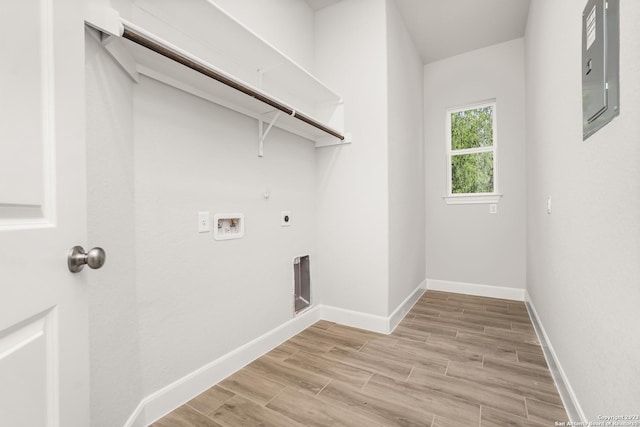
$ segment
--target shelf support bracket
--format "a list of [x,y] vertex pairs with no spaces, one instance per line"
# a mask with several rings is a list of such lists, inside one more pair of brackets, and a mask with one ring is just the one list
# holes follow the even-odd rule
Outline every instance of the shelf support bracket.
[[281,111],[277,111],[276,115],[273,118],[269,124],[266,130],[263,131],[264,125],[264,121],[261,119],[259,119],[259,143],[258,156],[263,158],[264,150],[264,142],[268,134],[274,125],[281,115],[282,113]]
[[116,62],[130,77],[135,83],[139,83],[139,75],[136,62],[134,58],[123,44],[122,45],[121,37],[112,35],[107,33],[101,33],[99,42],[107,52]]

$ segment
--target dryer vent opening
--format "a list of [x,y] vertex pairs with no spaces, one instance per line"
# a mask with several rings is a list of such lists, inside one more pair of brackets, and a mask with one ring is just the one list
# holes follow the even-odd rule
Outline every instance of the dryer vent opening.
[[310,296],[310,280],[309,255],[294,258],[294,312],[297,314],[310,306],[311,297]]

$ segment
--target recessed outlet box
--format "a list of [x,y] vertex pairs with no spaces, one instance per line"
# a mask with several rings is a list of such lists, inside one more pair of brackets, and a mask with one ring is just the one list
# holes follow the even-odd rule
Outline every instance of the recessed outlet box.
[[282,211],[281,214],[281,225],[284,226],[291,226],[292,222],[291,212],[289,211]]
[[309,255],[294,258],[293,266],[294,268],[294,313],[297,314],[308,308],[311,302],[310,285]]
[[245,221],[244,214],[216,214],[214,217],[214,240],[221,240],[238,239],[244,237],[245,229]]

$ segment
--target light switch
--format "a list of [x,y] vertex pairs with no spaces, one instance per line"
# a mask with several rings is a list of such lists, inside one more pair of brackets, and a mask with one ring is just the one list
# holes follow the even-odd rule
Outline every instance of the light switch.
[[552,213],[552,207],[551,200],[551,196],[549,196],[547,200],[547,213],[550,214]]
[[198,215],[198,229],[199,233],[205,233],[210,231],[210,213],[208,212],[199,212]]

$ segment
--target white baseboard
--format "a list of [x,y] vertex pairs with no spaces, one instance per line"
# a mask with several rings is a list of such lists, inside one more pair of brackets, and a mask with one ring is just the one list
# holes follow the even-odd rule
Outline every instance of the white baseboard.
[[389,334],[404,317],[426,290],[426,281],[423,281],[394,311],[390,316],[382,316],[329,306],[322,306],[322,319],[329,321],[356,328],[364,329],[375,332]]
[[530,315],[535,330],[542,347],[544,355],[557,388],[570,421],[577,424],[583,425],[587,425],[587,419],[581,407],[565,373],[560,363],[557,355],[541,322],[538,314],[528,292],[525,292],[525,303]]
[[427,289],[427,282],[423,281],[389,316],[380,316],[324,305],[315,306],[282,325],[206,365],[143,399],[123,427],[146,427],[173,410],[203,392],[246,365],[302,331],[319,320],[326,320],[357,328],[388,334],[395,328]]
[[389,329],[388,333],[391,333],[402,320],[424,293],[427,289],[427,283],[426,278],[394,311],[389,317]]
[[528,293],[522,289],[501,287],[477,284],[428,279],[423,282],[387,317],[322,305],[315,306],[273,330],[240,347],[143,399],[123,427],[146,427],[160,418],[251,362],[307,328],[319,320],[326,320],[354,327],[387,334],[391,332],[419,299],[426,290],[434,290],[506,299],[525,302],[543,349],[548,364],[571,422],[585,422],[586,418],[582,409],[554,350]]
[[317,306],[308,310],[269,332],[211,362],[186,376],[143,399],[127,422],[124,427],[135,427],[146,426],[150,424],[201,393],[251,362],[302,331],[321,319],[321,307]]
[[146,422],[145,409],[144,403],[145,401],[144,399],[136,408],[123,427],[147,427],[148,423]]
[[322,319],[325,320],[356,328],[369,330],[375,332],[387,334],[389,331],[389,318],[384,316],[375,315],[331,306],[322,306]]
[[471,295],[504,299],[518,301],[524,301],[525,291],[524,289],[505,287],[468,283],[448,281],[432,279],[427,279],[427,290],[434,290]]

